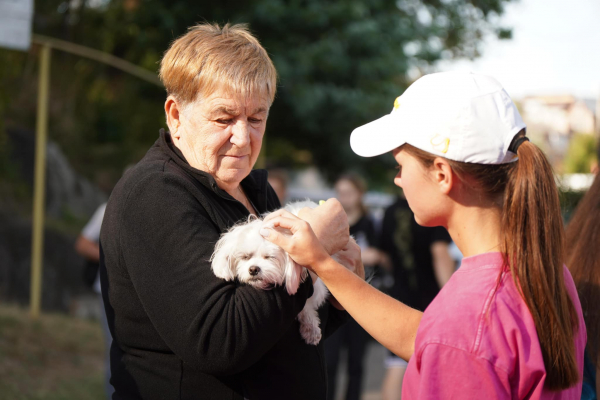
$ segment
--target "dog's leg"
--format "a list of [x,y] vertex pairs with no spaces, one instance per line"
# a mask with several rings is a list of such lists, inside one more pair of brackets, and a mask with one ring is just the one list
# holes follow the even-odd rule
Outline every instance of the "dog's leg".
[[313,295],[307,301],[301,313],[297,316],[300,323],[300,333],[307,344],[316,345],[320,342],[322,335],[320,326],[320,320],[318,314],[318,309],[325,301],[328,295],[328,290],[320,279],[315,282]]
[[320,341],[322,336],[320,326],[319,328],[320,321],[318,315],[317,310],[310,308],[305,307],[302,312],[298,315],[298,319],[300,323],[300,331],[301,335],[307,344],[313,345],[317,345]]

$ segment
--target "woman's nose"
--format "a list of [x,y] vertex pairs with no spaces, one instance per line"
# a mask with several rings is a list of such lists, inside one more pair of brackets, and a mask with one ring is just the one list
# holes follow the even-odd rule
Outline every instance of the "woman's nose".
[[243,121],[238,121],[233,127],[232,131],[232,135],[231,142],[237,146],[237,147],[241,148],[249,146],[250,142],[250,135],[249,126],[247,122]]
[[249,268],[249,272],[251,276],[256,276],[260,271],[260,267],[256,266],[253,266]]

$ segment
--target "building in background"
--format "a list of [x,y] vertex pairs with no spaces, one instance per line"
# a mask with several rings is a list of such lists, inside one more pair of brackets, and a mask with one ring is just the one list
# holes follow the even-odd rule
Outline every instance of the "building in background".
[[522,116],[527,126],[528,136],[545,150],[553,165],[559,164],[563,159],[569,147],[570,142],[575,134],[585,134],[594,135],[596,124],[596,99],[581,99],[571,95],[547,95],[545,96],[527,96],[520,101]]

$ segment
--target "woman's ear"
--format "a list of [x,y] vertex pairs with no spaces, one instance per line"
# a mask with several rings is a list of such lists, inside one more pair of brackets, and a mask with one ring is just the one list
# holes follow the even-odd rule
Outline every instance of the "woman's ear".
[[170,134],[175,138],[179,138],[180,136],[179,132],[178,132],[181,125],[181,120],[180,120],[182,108],[181,104],[176,100],[173,96],[169,95],[166,100],[164,107],[165,107],[166,119]]
[[454,181],[455,175],[454,177],[453,171],[447,159],[440,157],[434,159],[432,167],[432,172],[434,181],[436,182],[441,192],[445,194],[449,194],[455,182]]

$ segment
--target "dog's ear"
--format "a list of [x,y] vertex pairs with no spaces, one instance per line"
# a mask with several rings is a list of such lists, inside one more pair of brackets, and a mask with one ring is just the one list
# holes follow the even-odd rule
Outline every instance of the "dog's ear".
[[300,284],[304,279],[306,275],[305,269],[299,265],[286,253],[285,278],[285,284],[288,294],[292,295],[296,293]]
[[211,262],[211,268],[216,276],[227,281],[231,281],[235,279],[236,274],[235,267],[236,266],[235,253],[238,234],[233,230],[222,235],[218,242],[216,243],[215,248],[210,260]]

